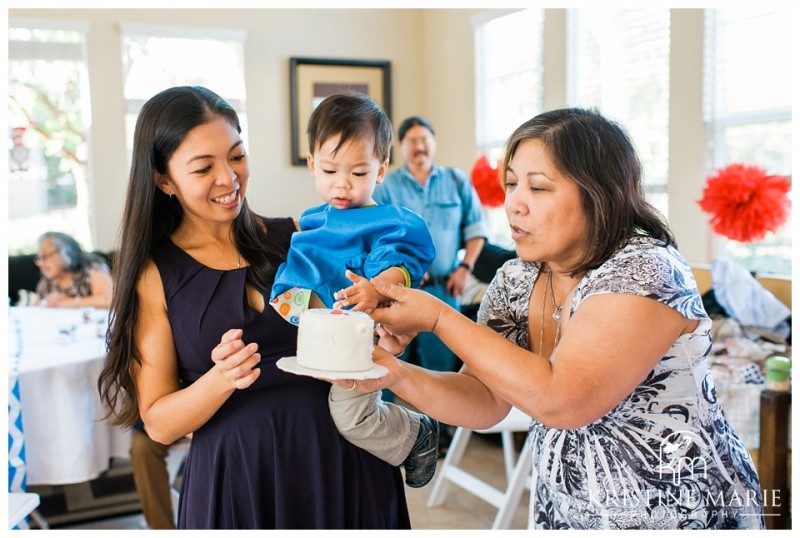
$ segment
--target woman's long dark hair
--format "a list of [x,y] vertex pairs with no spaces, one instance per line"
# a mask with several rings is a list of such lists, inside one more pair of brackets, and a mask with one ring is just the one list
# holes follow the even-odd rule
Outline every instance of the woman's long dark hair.
[[653,237],[669,245],[675,245],[675,240],[663,216],[645,198],[641,183],[641,165],[631,140],[623,127],[592,109],[568,108],[545,112],[529,120],[516,129],[507,142],[503,160],[503,178],[520,143],[532,139],[540,141],[557,167],[577,184],[588,225],[585,250],[582,257],[571,270],[573,276],[598,267],[608,259],[633,235]]
[[[238,115],[229,104],[207,88],[183,86],[167,89],[148,100],[140,111],[134,133],[133,156],[128,189],[113,272],[114,290],[107,339],[108,354],[98,381],[98,391],[115,425],[132,426],[139,420],[137,392],[131,370],[133,362],[141,364],[141,358],[134,337],[139,308],[136,287],[147,259],[153,256],[155,249],[173,233],[182,220],[183,210],[179,203],[156,187],[155,174],[166,174],[169,160],[191,130],[221,117],[226,118],[241,133]],[[248,279],[264,289],[271,288],[276,268],[285,257],[285,247],[281,247],[273,235],[265,232],[264,220],[253,213],[244,199],[241,211],[232,226],[233,240],[242,257],[249,262]]]

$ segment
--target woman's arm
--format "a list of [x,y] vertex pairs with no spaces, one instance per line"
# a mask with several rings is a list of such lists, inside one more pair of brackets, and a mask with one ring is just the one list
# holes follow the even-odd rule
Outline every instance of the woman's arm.
[[[399,288],[385,288],[377,284],[378,290],[396,301],[390,307],[375,310],[372,317],[397,332],[432,330],[467,366],[470,372],[498,396],[550,427],[565,429],[581,427],[603,416],[624,399],[649,373],[679,335],[692,330],[698,322],[687,319],[672,309],[654,300],[642,297],[618,294],[595,295],[585,300],[571,320],[562,320],[562,338],[549,360],[510,342],[488,327],[476,324],[456,311],[424,292]],[[408,393],[410,403],[417,405],[413,398],[424,397],[412,391]]]
[[137,294],[139,302],[139,314],[135,329],[135,339],[141,359],[141,365],[134,364],[133,375],[135,380],[141,417],[151,438],[164,444],[169,444],[199,428],[213,416],[235,389],[247,388],[258,376],[261,370],[253,368],[260,360],[256,344],[245,345],[239,340],[234,340],[227,332],[222,343],[213,350],[212,354],[216,359],[214,367],[187,388],[180,388],[177,359],[171,328],[167,315],[166,304],[160,275],[154,263],[149,261],[137,285]]
[[473,370],[474,374],[504,398],[547,426],[562,429],[582,427],[607,414],[636,388],[659,361],[682,332],[690,330],[696,324],[672,309],[654,300],[638,296],[618,294],[605,294],[590,297],[583,302],[572,319],[562,321],[562,337],[549,360],[513,344],[485,326],[477,326],[471,330],[464,326],[464,317],[450,309],[440,321],[435,332]]
[[507,415],[511,405],[472,374],[468,366],[464,366],[460,372],[441,372],[433,371],[401,361],[381,348],[377,347],[373,353],[373,361],[388,368],[389,374],[379,379],[358,381],[358,389],[362,391],[370,391],[389,388],[404,400],[411,403],[415,408],[444,423],[475,429],[488,428],[498,423]]
[[361,392],[370,392],[390,388],[404,399],[414,404],[418,409],[443,422],[476,429],[488,428],[496,424],[505,417],[510,409],[510,404],[496,395],[471,373],[468,366],[463,367],[459,373],[430,371],[398,360],[395,355],[400,354],[417,332],[411,330],[395,333],[380,323],[375,327],[380,338],[377,346],[373,352],[373,361],[388,368],[388,374],[378,379],[359,380],[354,384],[353,380],[337,380],[332,382],[346,389],[356,385]]

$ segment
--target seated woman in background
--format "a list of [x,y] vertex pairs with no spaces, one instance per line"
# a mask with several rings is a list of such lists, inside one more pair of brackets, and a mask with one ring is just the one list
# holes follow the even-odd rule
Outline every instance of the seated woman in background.
[[36,293],[40,306],[73,308],[82,307],[109,308],[111,304],[112,290],[112,281],[108,266],[100,259],[83,251],[78,242],[70,235],[58,232],[45,232],[38,240],[38,253],[35,262],[39,268],[42,276],[36,287]]

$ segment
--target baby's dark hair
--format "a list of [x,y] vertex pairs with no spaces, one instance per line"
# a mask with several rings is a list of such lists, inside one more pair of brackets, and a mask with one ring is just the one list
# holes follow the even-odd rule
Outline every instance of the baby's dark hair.
[[358,93],[331,95],[321,102],[311,114],[307,130],[309,151],[313,153],[316,148],[333,136],[341,135],[334,152],[338,151],[344,143],[356,138],[372,141],[374,154],[381,162],[388,161],[393,141],[393,136],[391,123],[384,110],[371,97]]

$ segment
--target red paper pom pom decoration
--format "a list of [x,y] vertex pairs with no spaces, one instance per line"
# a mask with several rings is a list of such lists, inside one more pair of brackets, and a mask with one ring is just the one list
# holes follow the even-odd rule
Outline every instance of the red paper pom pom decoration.
[[487,156],[484,154],[478,158],[473,167],[471,173],[471,179],[483,206],[492,208],[501,206],[504,202],[505,196],[504,190],[499,175],[499,162],[497,167],[492,167]]
[[717,171],[716,175],[709,176],[702,197],[698,202],[702,210],[713,215],[710,222],[714,231],[730,239],[742,242],[753,242],[763,239],[768,231],[775,232],[786,222],[790,211],[790,202],[788,195],[790,184],[786,176],[776,175],[768,175],[764,169],[758,166],[739,163],[733,163]]

